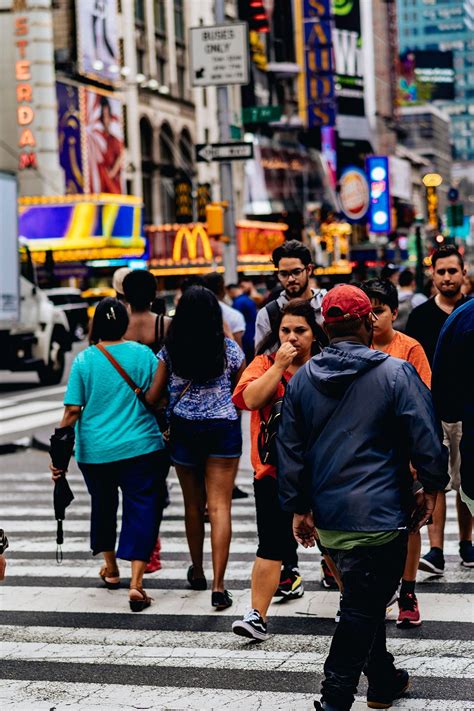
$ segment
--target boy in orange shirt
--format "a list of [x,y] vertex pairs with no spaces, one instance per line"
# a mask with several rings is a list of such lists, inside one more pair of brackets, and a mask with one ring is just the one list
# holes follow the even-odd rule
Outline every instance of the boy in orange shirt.
[[[372,347],[390,355],[410,362],[416,369],[421,379],[427,387],[431,388],[431,369],[423,348],[416,340],[393,328],[393,323],[397,317],[398,311],[398,295],[396,287],[389,281],[378,279],[372,279],[363,283],[362,287],[371,300],[373,311],[377,318],[374,324]],[[416,575],[421,553],[421,533],[417,532],[409,536],[407,557],[404,570],[398,603],[399,607],[399,614],[396,626],[403,627],[420,626],[421,619],[415,591]],[[412,474],[416,474],[412,469]]]

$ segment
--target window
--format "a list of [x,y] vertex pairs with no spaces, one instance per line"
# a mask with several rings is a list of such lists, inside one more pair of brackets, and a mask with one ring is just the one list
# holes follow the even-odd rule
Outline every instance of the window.
[[174,0],[174,11],[175,29],[175,33],[176,41],[180,42],[184,42],[185,40],[184,15],[183,0]]
[[144,0],[135,0],[135,20],[139,22],[144,23],[145,21],[145,4]]
[[185,98],[185,68],[182,66],[178,66],[177,69],[178,94],[180,98]]
[[137,49],[137,72],[140,74],[145,74],[145,51],[142,49]]
[[166,19],[165,0],[154,0],[154,10],[155,28],[155,32],[159,34],[166,34]]
[[166,85],[166,61],[162,56],[157,56],[157,78],[160,85]]

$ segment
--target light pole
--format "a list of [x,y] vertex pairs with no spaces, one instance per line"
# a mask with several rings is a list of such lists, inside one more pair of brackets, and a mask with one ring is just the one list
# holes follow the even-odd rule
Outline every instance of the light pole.
[[[235,228],[235,217],[232,166],[231,162],[220,162],[219,171],[221,191],[221,200],[227,202],[227,208],[224,214],[225,235],[228,241],[224,241],[223,258],[225,273],[225,278],[228,283],[237,281],[237,252]],[[219,142],[230,142],[230,118],[228,90],[228,86],[216,86],[218,114]],[[214,10],[216,23],[225,23],[225,0],[215,0]]]

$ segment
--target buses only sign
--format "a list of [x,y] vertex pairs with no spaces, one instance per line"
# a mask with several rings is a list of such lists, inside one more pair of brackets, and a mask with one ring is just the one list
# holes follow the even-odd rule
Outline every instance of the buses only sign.
[[213,86],[238,84],[244,85],[249,83],[249,58],[248,27],[246,22],[236,22],[210,26],[190,28],[190,60],[191,82],[192,86]]

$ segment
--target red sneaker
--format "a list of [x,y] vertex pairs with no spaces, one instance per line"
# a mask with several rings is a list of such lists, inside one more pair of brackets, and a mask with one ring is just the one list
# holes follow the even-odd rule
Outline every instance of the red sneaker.
[[398,601],[399,609],[399,615],[396,623],[398,627],[403,627],[418,626],[422,624],[421,616],[419,611],[418,602],[415,594],[408,593],[402,597],[400,597]]
[[158,536],[155,546],[145,569],[144,573],[152,573],[157,571],[162,568],[160,557],[161,545],[160,539]]

